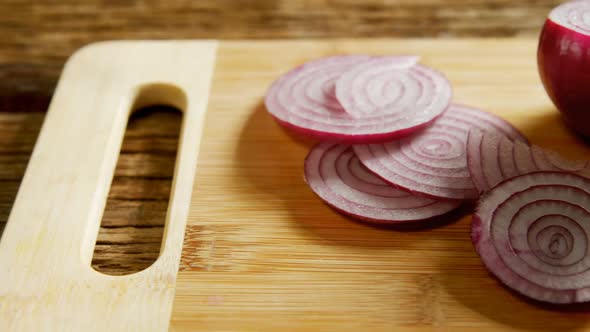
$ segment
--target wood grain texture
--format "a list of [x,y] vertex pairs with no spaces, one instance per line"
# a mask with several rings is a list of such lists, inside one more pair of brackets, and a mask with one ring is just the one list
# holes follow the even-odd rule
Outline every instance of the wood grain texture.
[[[393,37],[536,36],[548,11],[563,0],[523,0],[519,1],[497,0],[484,1],[462,0],[445,1],[441,0],[416,1],[412,0],[387,1],[377,0],[302,0],[290,1],[256,0],[187,1],[181,0],[94,0],[78,1],[2,0],[0,4],[0,58],[0,139],[3,143],[0,147],[0,185],[16,189],[39,130],[44,115],[31,112],[44,112],[47,108],[61,69],[68,56],[81,46],[94,41],[112,39],[177,38],[257,39],[266,38]],[[127,153],[153,154],[164,153],[175,146],[174,142],[166,138],[149,140],[148,136],[169,136],[177,131],[166,124],[168,118],[153,114],[142,118],[137,127],[147,126],[154,129],[125,139],[117,172],[125,170],[126,176],[140,178],[145,171],[141,168],[126,168]],[[113,253],[125,253],[117,250],[102,251],[98,247],[95,256],[97,261],[106,262],[110,260],[125,262],[124,267],[103,265],[104,272],[119,274],[142,270],[145,266],[145,260]],[[154,219],[166,210],[161,204],[156,207],[148,200],[127,201],[147,214],[146,225],[153,225]],[[109,202],[106,212],[121,225],[127,225],[126,216],[136,213],[126,208],[125,200],[118,200],[123,204],[113,205]],[[0,197],[0,233],[14,199],[16,192],[8,193]],[[155,252],[159,248],[157,243],[118,243],[123,246],[142,247],[144,252]],[[158,171],[159,159],[152,165],[148,159],[146,166],[157,173],[165,173],[166,164]],[[130,224],[141,225],[141,220],[135,219]],[[119,177],[115,177],[114,184],[119,187]],[[5,179],[5,174],[12,174],[13,178]],[[13,112],[28,112],[16,116]]]
[[456,102],[478,106],[504,117],[524,132],[533,143],[558,150],[568,156],[588,156],[590,148],[568,131],[544,92],[536,70],[536,39],[508,40],[360,40],[224,42],[220,48],[185,240],[171,325],[175,331],[274,331],[278,330],[305,331],[569,331],[590,329],[587,306],[570,307],[566,310],[533,303],[509,291],[486,271],[470,243],[470,215],[458,213],[424,229],[382,228],[355,222],[335,212],[317,199],[302,180],[302,162],[312,142],[294,140],[265,113],[262,98],[269,84],[283,72],[309,59],[338,53],[421,54],[423,62],[445,72],[453,84]]

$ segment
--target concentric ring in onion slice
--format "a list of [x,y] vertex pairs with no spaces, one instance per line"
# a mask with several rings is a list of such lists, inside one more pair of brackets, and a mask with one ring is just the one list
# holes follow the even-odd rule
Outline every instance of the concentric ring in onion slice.
[[541,171],[518,176],[504,181],[482,197],[472,223],[472,241],[485,266],[507,286],[522,294],[537,300],[553,303],[563,303],[586,302],[590,300],[590,179],[567,172],[549,172]]

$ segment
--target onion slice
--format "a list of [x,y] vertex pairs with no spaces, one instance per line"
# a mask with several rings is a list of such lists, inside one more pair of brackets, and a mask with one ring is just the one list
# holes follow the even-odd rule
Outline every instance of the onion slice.
[[354,150],[363,164],[376,174],[388,182],[412,192],[440,199],[476,199],[479,195],[473,183],[467,166],[466,143],[469,131],[474,128],[485,131],[499,132],[516,140],[526,140],[518,130],[502,119],[492,114],[465,106],[452,105],[434,124],[422,131],[400,140],[379,144],[354,145]]
[[567,172],[549,172],[541,171],[518,176],[505,181],[487,193],[480,201],[472,222],[472,241],[485,266],[505,284],[516,291],[536,300],[554,303],[565,303],[584,302],[590,299],[590,179]]
[[476,130],[469,131],[467,143],[467,157],[469,170],[475,186],[480,193],[486,192],[506,179],[537,171],[564,171],[576,173],[586,177],[590,177],[590,162],[581,160],[569,160],[562,157],[556,152],[543,149],[537,146],[531,146],[521,141],[515,141],[504,135],[494,132],[483,132]]
[[[348,79],[342,83],[343,73],[354,68],[365,68],[368,64],[376,65],[372,59],[384,59],[365,56],[334,56],[308,62],[283,75],[273,83],[266,94],[265,105],[270,114],[282,125],[301,134],[325,141],[353,144],[358,143],[378,142],[400,137],[427,126],[449,106],[451,95],[451,87],[443,76],[423,66],[414,65],[418,57],[405,56],[401,57],[387,57],[388,61],[396,63],[400,68],[418,68],[410,70],[401,69],[396,72],[387,72],[394,76],[388,81],[380,81],[383,85],[373,84],[369,87],[370,96],[380,98],[381,103],[390,103],[397,99],[406,106],[416,102],[419,107],[401,112],[392,109],[388,112],[365,113],[360,116],[346,112],[336,97],[337,84],[346,85]],[[347,96],[348,92],[341,89],[339,96]],[[365,92],[367,87],[359,87],[359,92]],[[375,96],[375,89],[380,89],[379,94]]]
[[312,190],[329,205],[343,213],[365,221],[381,223],[404,223],[429,219],[447,213],[460,205],[460,201],[440,201],[422,197],[418,197],[389,185],[371,173],[362,165],[350,146],[330,143],[320,143],[311,150],[305,161],[305,179]]

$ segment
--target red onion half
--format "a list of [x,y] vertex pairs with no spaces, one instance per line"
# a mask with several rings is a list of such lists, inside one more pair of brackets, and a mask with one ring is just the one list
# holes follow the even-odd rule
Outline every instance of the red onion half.
[[499,132],[516,140],[526,140],[513,126],[504,120],[492,114],[465,106],[452,105],[433,125],[418,133],[409,136],[400,140],[379,144],[355,145],[354,149],[360,160],[365,166],[388,182],[412,192],[436,198],[451,199],[476,199],[479,195],[472,181],[467,165],[466,144],[469,131],[474,128],[485,131]]
[[502,183],[490,191],[481,199],[472,223],[472,241],[485,266],[505,284],[520,293],[537,300],[553,303],[565,303],[584,302],[590,300],[590,179],[570,173],[562,172],[535,172],[513,178]]
[[569,160],[562,157],[556,152],[543,149],[537,146],[531,146],[521,141],[514,141],[503,135],[493,132],[483,132],[476,130],[471,130],[468,136],[467,152],[468,167],[475,186],[480,193],[486,192],[506,179],[520,175],[537,171],[563,171],[577,173],[583,176],[590,177],[590,162],[581,160]]
[[[292,130],[324,141],[347,143],[363,143],[383,141],[399,137],[426,126],[449,106],[451,95],[451,86],[441,74],[422,66],[414,65],[418,58],[409,56],[401,57],[373,58],[366,56],[335,56],[309,62],[288,72],[273,83],[266,94],[265,103],[268,111],[279,123]],[[348,87],[349,78],[354,80],[356,71],[343,75],[347,70],[362,69],[379,64],[381,58],[398,65],[398,70],[390,70],[387,77],[378,76],[376,80],[367,82],[363,81],[360,86],[355,81],[349,86],[359,91],[350,91],[341,87],[338,95],[346,101],[346,96],[367,93],[375,104],[401,105],[397,108],[391,108],[384,112],[366,112],[361,115],[345,111],[336,97],[336,84]],[[415,105],[411,113],[408,109],[409,105]],[[343,83],[339,82],[342,78],[346,79]]]
[[563,114],[567,123],[574,129],[583,135],[590,136],[590,110],[588,106],[590,102],[590,74],[590,14],[590,1],[573,1],[561,5],[552,10],[543,28],[540,38],[537,56],[539,72],[546,90],[548,94],[556,106]]
[[381,223],[403,223],[424,220],[447,213],[460,205],[459,201],[439,201],[427,198],[414,196],[407,192],[399,190],[384,182],[370,172],[361,164],[350,146],[328,143],[322,143],[315,146],[310,152],[305,161],[305,179],[312,190],[329,205],[342,212],[362,220]]

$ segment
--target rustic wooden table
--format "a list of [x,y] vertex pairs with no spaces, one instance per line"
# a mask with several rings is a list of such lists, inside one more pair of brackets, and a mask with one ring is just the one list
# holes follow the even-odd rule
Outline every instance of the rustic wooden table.
[[[1,0],[0,6],[0,120],[0,233],[7,218],[61,69],[68,56],[81,46],[94,41],[114,39],[167,39],[196,38],[241,39],[358,37],[431,37],[452,38],[468,36],[536,36],[549,10],[562,1],[548,0],[481,0],[425,1],[403,0],[388,2],[377,0],[307,0],[285,1],[261,0],[246,1],[230,0],[215,1],[151,0],[93,0],[83,1]],[[93,261],[95,267],[106,273],[121,274],[141,270],[154,261],[158,254],[165,212],[171,181],[180,115],[164,107],[155,107],[135,114],[129,124],[103,220]]]

